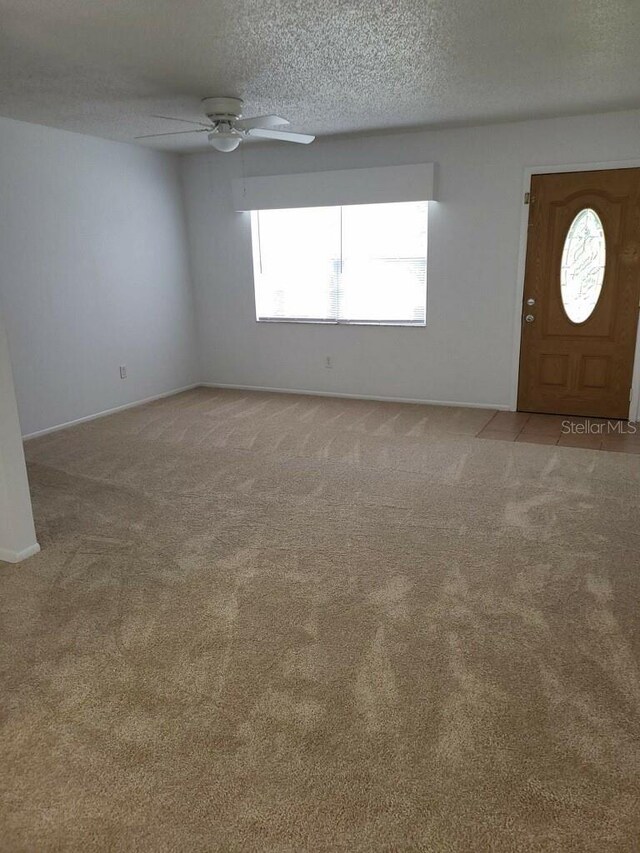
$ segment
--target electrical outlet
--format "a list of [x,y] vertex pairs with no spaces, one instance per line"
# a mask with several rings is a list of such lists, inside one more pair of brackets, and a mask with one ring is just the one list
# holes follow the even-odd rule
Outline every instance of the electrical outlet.
[[329,369],[333,368],[333,361],[331,356],[326,356],[325,361],[325,368]]
[[119,370],[121,379],[124,380],[127,378],[127,370],[126,365],[120,365]]

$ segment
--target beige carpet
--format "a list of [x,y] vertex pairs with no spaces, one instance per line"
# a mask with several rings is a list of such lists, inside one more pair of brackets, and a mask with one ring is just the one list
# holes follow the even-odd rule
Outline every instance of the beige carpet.
[[491,412],[200,389],[33,441],[26,446],[42,553],[19,566],[0,565],[1,668],[0,847],[3,851],[511,851],[633,851],[640,837],[640,456],[475,439]]

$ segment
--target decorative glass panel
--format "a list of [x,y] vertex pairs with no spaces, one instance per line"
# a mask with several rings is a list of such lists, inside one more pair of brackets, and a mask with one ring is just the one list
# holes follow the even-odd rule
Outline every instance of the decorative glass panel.
[[604,230],[598,214],[592,208],[584,208],[574,219],[570,226],[565,240],[561,264],[561,296],[564,309],[569,319],[576,324],[584,323],[593,313],[601,293],[604,277],[606,258],[606,244]]

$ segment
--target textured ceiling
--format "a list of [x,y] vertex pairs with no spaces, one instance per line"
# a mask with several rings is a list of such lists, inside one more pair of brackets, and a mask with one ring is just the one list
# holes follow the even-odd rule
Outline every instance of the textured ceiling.
[[[452,124],[640,107],[640,0],[0,0],[0,115],[124,141],[141,134],[184,129],[179,125],[150,117],[155,113],[198,119],[200,97],[231,94],[245,99],[245,116],[276,112],[290,119],[293,129],[327,134],[397,127]],[[207,148],[202,133],[140,143],[176,150]]]

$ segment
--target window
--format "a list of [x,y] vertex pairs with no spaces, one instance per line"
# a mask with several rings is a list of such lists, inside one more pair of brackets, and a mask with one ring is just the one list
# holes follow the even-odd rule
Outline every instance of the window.
[[595,310],[600,297],[604,279],[606,259],[606,242],[602,222],[596,211],[590,208],[585,208],[579,212],[573,220],[566,235],[561,262],[561,296],[564,309],[570,321],[577,324],[585,323]]
[[286,321],[425,326],[426,308],[427,202],[414,202],[252,211],[252,230],[257,320],[265,321]]

